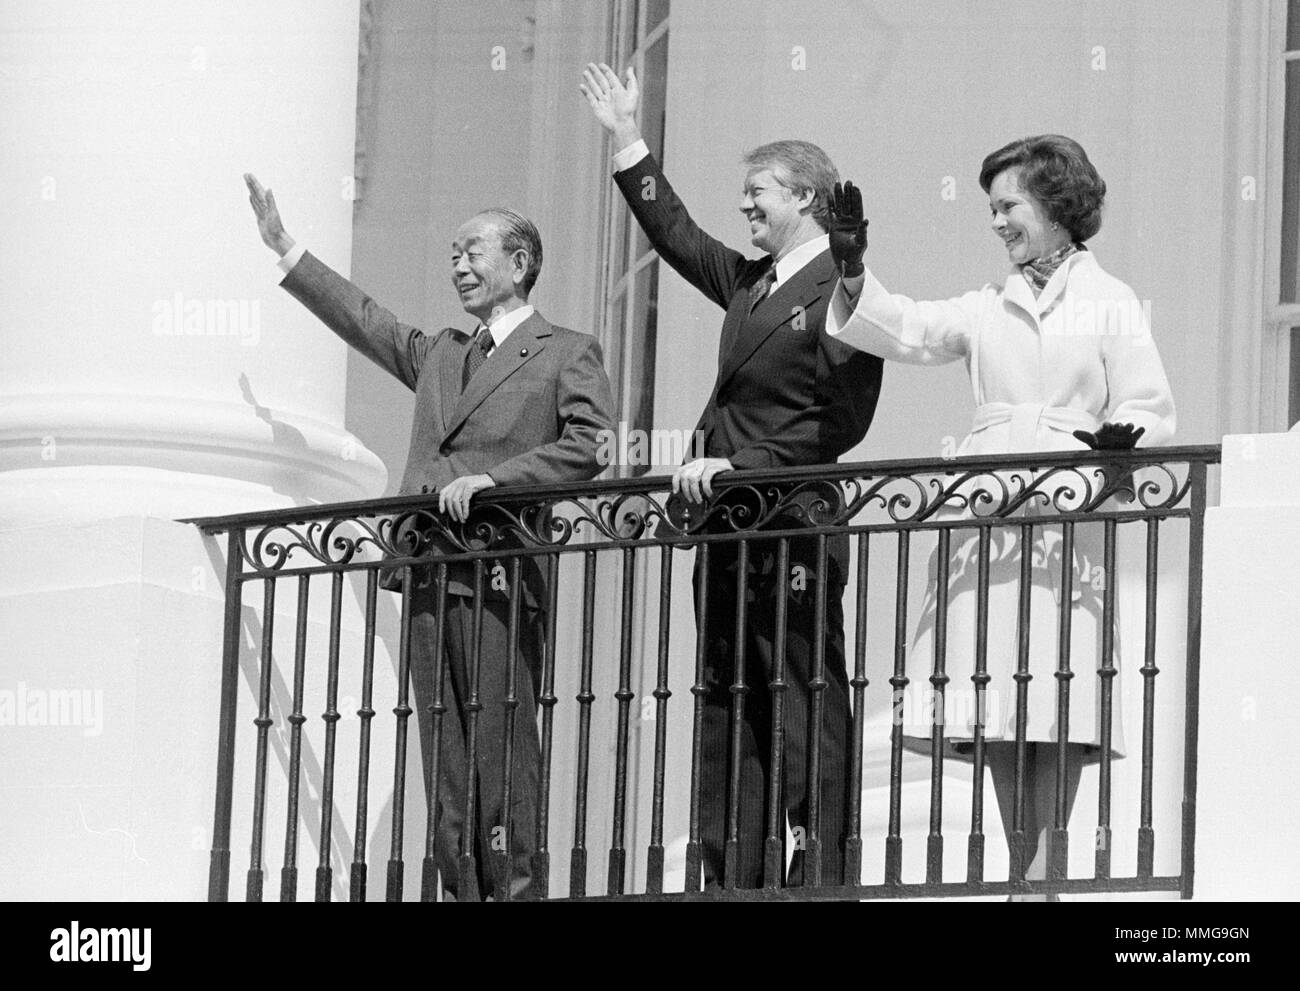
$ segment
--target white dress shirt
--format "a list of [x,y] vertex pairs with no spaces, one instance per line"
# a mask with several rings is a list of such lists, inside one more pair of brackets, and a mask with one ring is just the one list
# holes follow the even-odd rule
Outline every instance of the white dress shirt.
[[533,315],[535,309],[531,304],[527,304],[499,316],[488,324],[493,340],[493,348],[503,345],[511,332]]
[[795,275],[814,259],[829,249],[829,234],[823,234],[796,247],[775,263],[776,280],[771,291],[774,292]]

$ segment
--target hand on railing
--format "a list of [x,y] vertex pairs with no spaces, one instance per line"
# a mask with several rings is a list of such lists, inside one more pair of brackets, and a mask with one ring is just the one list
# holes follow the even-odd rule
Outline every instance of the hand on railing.
[[[1130,423],[1105,422],[1094,432],[1079,430],[1073,431],[1073,435],[1093,449],[1100,451],[1123,451],[1135,449],[1138,440],[1146,430],[1142,427],[1136,427]],[[1104,488],[1115,490],[1116,496],[1124,492],[1126,497],[1121,501],[1128,501],[1136,496],[1133,473],[1121,471],[1112,467],[1102,466]]]
[[723,458],[706,458],[695,459],[678,468],[672,479],[672,492],[690,503],[701,506],[714,495],[712,484],[714,477],[721,472],[734,470],[730,461]]
[[464,523],[469,515],[470,502],[477,493],[496,486],[495,480],[489,474],[476,474],[458,477],[439,491],[438,498],[440,511],[449,515],[457,522]]
[[1136,447],[1137,442],[1146,429],[1142,427],[1136,427],[1132,424],[1106,422],[1101,425],[1095,433],[1081,430],[1073,431],[1073,436],[1095,450],[1130,450]]

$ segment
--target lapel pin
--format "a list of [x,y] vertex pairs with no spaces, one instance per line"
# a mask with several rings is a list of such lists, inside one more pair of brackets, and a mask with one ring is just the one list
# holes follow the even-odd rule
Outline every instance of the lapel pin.
[[528,353],[528,349],[526,348],[521,348],[520,353],[520,357],[527,357]]

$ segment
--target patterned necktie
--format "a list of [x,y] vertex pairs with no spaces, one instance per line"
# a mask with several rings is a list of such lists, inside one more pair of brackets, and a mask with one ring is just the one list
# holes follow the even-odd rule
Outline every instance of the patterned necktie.
[[487,327],[481,326],[476,332],[474,342],[467,352],[463,369],[462,382],[462,391],[466,388],[474,375],[486,360],[493,345],[493,338]]
[[777,280],[775,265],[772,265],[750,289],[750,298],[749,311],[752,315],[755,308],[766,298]]

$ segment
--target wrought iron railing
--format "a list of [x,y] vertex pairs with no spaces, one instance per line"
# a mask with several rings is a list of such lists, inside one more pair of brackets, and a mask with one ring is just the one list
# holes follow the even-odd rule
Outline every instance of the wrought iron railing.
[[[349,899],[366,898],[372,725],[383,706],[373,695],[385,583],[401,596],[394,663],[392,817],[385,896],[404,897],[406,799],[421,783],[407,774],[413,637],[445,643],[453,595],[469,625],[468,685],[452,692],[444,650],[433,651],[424,774],[425,838],[419,897],[434,901],[451,881],[462,899],[480,896],[474,879],[487,869],[498,897],[755,898],[872,898],[1193,890],[1202,537],[1208,466],[1218,462],[1218,447],[1177,447],[1100,455],[1096,452],[846,464],[720,475],[716,499],[692,511],[668,496],[669,478],[653,477],[491,491],[462,525],[438,513],[434,494],[192,520],[209,535],[225,534],[226,602],[210,900],[228,898],[237,756],[252,763],[246,801],[251,839],[245,897],[264,897],[272,728],[285,735],[284,849],[279,898],[296,899],[300,824],[317,831],[316,899],[329,900],[335,890],[338,748],[341,679],[361,679]],[[847,778],[843,836],[822,836],[821,788],[811,788],[799,837],[789,833],[783,807],[787,596],[760,594],[753,560],[770,560],[784,583],[795,543],[816,575],[827,576],[836,540],[852,540],[843,680],[851,702],[846,754],[823,754],[827,689],[828,581],[815,580],[806,781],[823,781],[822,762],[843,759]],[[1056,739],[1070,739],[1072,681],[1095,676],[1096,775],[1092,870],[1071,873],[1066,748],[1059,747],[1051,858],[1042,879],[1025,876],[1029,692],[1053,692]],[[736,644],[773,609],[773,658],[734,657],[725,793],[701,791],[707,648],[672,613],[692,604],[700,621],[709,616],[710,559],[735,561]],[[439,856],[440,791],[449,782],[443,721],[464,718],[464,836],[476,836],[481,777],[473,774],[479,720],[490,705],[504,712],[501,836],[528,830],[531,881],[514,891],[509,844],[456,850],[454,879]],[[984,814],[991,683],[986,642],[990,623],[1015,629],[1014,818],[1006,835],[1006,874],[989,877]],[[1125,643],[1141,655],[1141,770],[1123,798],[1133,809],[1134,868],[1116,870],[1114,810],[1118,599],[1127,593],[1142,603],[1141,635]],[[740,742],[747,698],[761,679],[771,701],[760,885],[741,887],[736,864],[742,848]],[[479,637],[492,582],[504,587],[507,657],[502,697],[479,694]],[[969,767],[970,816],[963,878],[943,859],[954,767]],[[320,824],[303,811],[305,689],[309,675],[324,682],[322,761],[307,770]],[[542,613],[535,725],[521,723],[519,639],[531,604]],[[273,675],[291,670],[274,641],[278,587],[297,580],[291,699],[273,706]],[[536,733],[537,804],[529,822],[511,822],[517,744]],[[1099,592],[1097,664],[1093,673],[1072,665],[1072,624],[1080,622],[1080,588]],[[949,670],[949,607],[960,593],[974,610],[973,672]],[[910,776],[928,790],[927,829],[905,847],[925,851],[923,876],[905,868],[904,801]],[[962,766],[944,759],[955,676],[974,701]],[[928,683],[930,755],[913,759],[901,711],[921,683]],[[312,580],[331,583],[327,644],[319,673],[307,632]],[[705,811],[726,806],[725,867],[704,891]],[[347,574],[355,572],[364,627],[357,651],[343,650],[340,628]],[[999,613],[991,570],[1015,568],[1015,618]],[[241,663],[257,708],[249,743],[236,729]],[[1164,655],[1182,661],[1179,699],[1157,690]],[[694,550],[697,583],[689,596],[673,578],[682,550]],[[1157,737],[1156,713],[1183,726],[1180,752],[1171,754]],[[1042,574],[1051,575],[1055,616],[1030,611]],[[919,594],[929,631],[925,657],[909,644]],[[1143,530],[1140,563],[1121,558],[1121,533]],[[600,619],[606,570],[617,577],[613,622]],[[1171,787],[1178,792],[1179,826],[1157,836]],[[786,884],[791,839],[804,858],[803,885]],[[1033,623],[1055,622],[1051,657],[1034,645]],[[931,544],[931,574],[921,585],[910,580],[914,558]],[[1084,534],[1099,535],[1100,556],[1079,570]],[[567,863],[549,855],[557,832],[569,839]],[[593,826],[608,832],[609,848],[593,857]],[[557,681],[575,682],[574,707],[562,704]],[[606,883],[592,887],[589,874],[603,856]],[[688,685],[689,709],[676,704],[672,684]],[[892,619],[892,636],[878,635],[877,613]],[[822,860],[843,865],[842,874],[822,874]],[[603,677],[615,687],[605,699],[594,688]],[[1157,849],[1177,867],[1157,870]],[[645,840],[642,862],[629,836]]]

